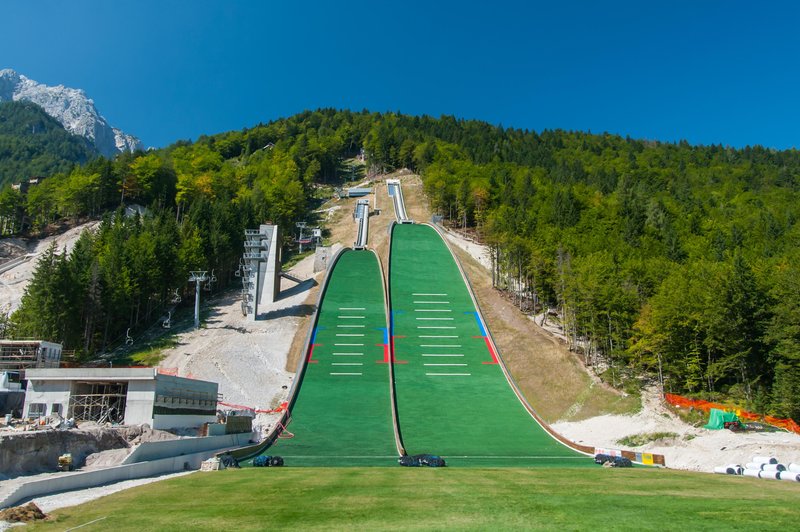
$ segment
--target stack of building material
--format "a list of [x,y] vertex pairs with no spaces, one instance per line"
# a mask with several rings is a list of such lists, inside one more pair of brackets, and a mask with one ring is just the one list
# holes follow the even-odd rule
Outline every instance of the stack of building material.
[[743,467],[737,464],[731,464],[726,466],[714,467],[714,473],[721,474],[739,475],[743,476],[766,479],[800,482],[800,464],[790,463],[788,466],[781,463],[774,457],[755,456]]

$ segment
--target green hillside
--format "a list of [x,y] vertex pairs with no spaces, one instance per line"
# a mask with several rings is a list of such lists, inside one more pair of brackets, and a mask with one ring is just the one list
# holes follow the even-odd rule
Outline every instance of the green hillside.
[[523,131],[445,116],[439,118],[326,109],[306,112],[250,128],[179,143],[156,152],[92,161],[68,173],[53,176],[21,198],[0,193],[0,216],[13,229],[26,219],[34,230],[63,218],[98,216],[130,201],[155,207],[141,223],[108,215],[104,228],[71,257],[52,258],[44,270],[59,273],[33,287],[12,324],[19,334],[59,340],[90,355],[118,340],[130,326],[134,331],[151,323],[175,286],[184,289],[187,269],[215,269],[221,288],[234,281],[243,229],[269,219],[285,228],[315,218],[313,211],[329,185],[340,184],[352,169],[341,162],[364,150],[368,167],[377,171],[408,167],[421,174],[431,206],[449,223],[489,244],[494,252],[495,284],[527,312],[547,313],[563,325],[571,346],[613,386],[636,388],[643,379],[662,379],[666,390],[734,401],[750,410],[800,418],[800,160],[800,151],[750,147],[696,146],[559,130]]
[[85,139],[67,132],[60,123],[48,115],[38,105],[27,102],[0,102],[0,186],[10,183],[16,183],[36,176],[49,176],[56,173],[69,171],[75,164],[82,164],[98,155]]

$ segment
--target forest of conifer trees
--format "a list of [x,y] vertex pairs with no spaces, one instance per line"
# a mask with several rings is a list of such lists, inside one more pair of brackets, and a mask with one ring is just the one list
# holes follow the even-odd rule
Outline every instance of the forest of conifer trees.
[[[571,347],[613,385],[636,385],[642,377],[661,381],[667,391],[733,399],[756,411],[800,418],[800,196],[800,153],[755,147],[742,149],[644,141],[607,134],[506,129],[475,121],[324,109],[145,153],[96,160],[52,176],[23,194],[5,187],[0,193],[0,217],[9,231],[36,232],[57,220],[103,217],[99,231],[83,237],[68,256],[52,249],[43,258],[19,310],[9,318],[5,333],[59,340],[88,358],[107,348],[129,328],[148,327],[176,288],[184,291],[187,271],[199,268],[216,270],[221,288],[232,281],[241,251],[241,229],[269,220],[287,227],[312,215],[314,186],[341,181],[341,161],[364,149],[371,167],[378,172],[407,167],[421,174],[432,208],[451,226],[487,243],[494,257],[496,283],[525,311],[562,323]],[[149,206],[147,216],[125,217],[119,207],[132,202]]]

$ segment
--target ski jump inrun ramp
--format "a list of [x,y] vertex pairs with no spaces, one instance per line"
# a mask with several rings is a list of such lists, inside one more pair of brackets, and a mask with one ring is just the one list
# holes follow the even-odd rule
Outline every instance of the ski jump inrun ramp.
[[[282,455],[289,466],[394,465],[399,454],[439,454],[453,467],[592,467],[594,448],[573,444],[553,432],[536,414],[519,391],[497,351],[465,275],[438,230],[434,226],[406,223],[392,225],[388,285],[384,281],[378,256],[369,250],[344,250],[335,256],[320,292],[320,301],[290,397],[289,409],[281,423],[287,427],[262,444],[235,453],[240,459],[263,453]],[[407,220],[398,182],[392,191],[398,219]],[[663,465],[663,457],[654,455],[651,461]]]

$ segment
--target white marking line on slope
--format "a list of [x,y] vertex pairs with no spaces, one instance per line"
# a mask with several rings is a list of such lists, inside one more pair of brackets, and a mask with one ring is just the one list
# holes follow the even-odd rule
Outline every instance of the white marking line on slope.
[[365,325],[337,325],[338,328],[365,328]]
[[441,354],[427,353],[423,353],[422,356],[425,357],[462,357],[465,355],[463,354]]
[[452,312],[452,310],[448,309],[416,309],[413,311],[418,312]]
[[343,316],[338,316],[338,319],[363,319],[366,317],[362,316],[345,316],[341,315]]
[[454,329],[457,327],[453,326],[417,326],[417,329]]
[[363,347],[365,345],[362,343],[334,343],[334,346],[346,346],[350,347],[355,346]]
[[465,363],[425,363],[422,365],[427,366],[467,366],[467,364]]
[[436,297],[443,297],[449,295],[445,293],[412,293],[413,296],[417,296]]
[[341,376],[349,376],[347,375],[354,376],[362,376],[361,372],[346,373],[336,372],[330,372],[330,375]]
[[336,336],[339,337],[362,337],[366,335],[364,334],[349,334],[337,333]]
[[472,374],[470,373],[426,373],[427,376],[469,376]]
[[448,347],[460,348],[461,346],[462,345],[452,344],[421,344],[420,347],[443,347],[450,348]]
[[450,304],[450,302],[448,301],[413,301],[414,304]]
[[436,318],[430,317],[432,318],[419,317],[414,318],[417,320],[424,321],[452,321],[455,319],[450,317],[442,318]]
[[363,366],[363,363],[359,362],[349,363],[339,362],[335,362],[330,365],[335,366]]
[[362,356],[365,354],[364,353],[344,352],[333,352],[332,355],[335,356]]
[[361,311],[366,310],[365,308],[361,307],[339,307],[338,310],[342,310],[353,311],[357,310]]

